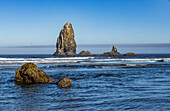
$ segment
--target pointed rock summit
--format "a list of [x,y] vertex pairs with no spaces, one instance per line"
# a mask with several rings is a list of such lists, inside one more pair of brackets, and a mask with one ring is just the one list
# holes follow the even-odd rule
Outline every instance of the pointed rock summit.
[[117,49],[115,45],[113,45],[112,52],[117,52]]
[[57,42],[56,47],[57,49],[56,52],[52,55],[57,56],[76,56],[76,43],[74,37],[74,31],[72,27],[72,24],[70,23],[66,23],[63,27],[61,31],[60,32],[58,39],[57,37]]

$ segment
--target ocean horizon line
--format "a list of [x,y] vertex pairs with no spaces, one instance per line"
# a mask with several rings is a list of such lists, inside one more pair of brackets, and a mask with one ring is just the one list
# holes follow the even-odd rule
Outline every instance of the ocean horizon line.
[[[97,47],[99,46],[110,47],[114,45],[118,47],[170,47],[170,43],[141,43],[139,44],[135,43],[129,44],[125,43],[127,44],[78,44],[77,47]],[[0,48],[54,48],[57,46],[53,45],[18,45],[14,46],[15,45],[11,46],[0,46]]]

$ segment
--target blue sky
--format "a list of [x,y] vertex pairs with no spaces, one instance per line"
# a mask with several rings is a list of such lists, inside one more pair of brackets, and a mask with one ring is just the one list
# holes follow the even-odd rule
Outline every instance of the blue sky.
[[56,40],[63,25],[68,22],[72,23],[75,33],[75,38],[78,44],[122,44],[155,43],[170,43],[170,0],[0,0],[0,46],[12,46],[35,45],[56,45]]

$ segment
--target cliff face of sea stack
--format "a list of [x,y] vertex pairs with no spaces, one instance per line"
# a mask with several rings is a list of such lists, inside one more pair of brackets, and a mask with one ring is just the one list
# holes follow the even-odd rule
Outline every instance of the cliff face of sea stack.
[[74,31],[72,27],[72,24],[70,23],[66,23],[63,27],[61,31],[60,32],[58,39],[57,37],[57,42],[56,47],[57,49],[56,52],[52,55],[57,56],[76,56],[76,46],[77,48],[76,43],[74,37]]

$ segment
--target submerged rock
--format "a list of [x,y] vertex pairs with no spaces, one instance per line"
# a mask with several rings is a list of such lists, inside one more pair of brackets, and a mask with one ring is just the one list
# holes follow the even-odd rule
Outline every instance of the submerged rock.
[[88,51],[83,51],[85,50],[81,51],[78,55],[79,56],[91,56],[91,53]]
[[43,71],[37,68],[37,66],[33,63],[28,63],[24,64],[21,68],[22,69],[18,69],[16,70],[15,79],[13,79],[17,82],[26,83],[48,83],[53,82],[49,75],[48,75]]
[[70,79],[66,77],[63,78],[56,83],[57,85],[64,88],[67,87],[72,86],[72,83]]
[[111,52],[106,52],[100,55],[103,56],[122,56],[118,51],[117,53],[117,49],[115,45],[114,44]]
[[70,23],[66,23],[63,27],[61,31],[60,32],[58,39],[57,37],[57,42],[56,47],[57,49],[56,52],[52,55],[57,56],[76,56],[76,46],[77,48],[76,43],[74,37],[74,31],[72,27],[72,24]]
[[129,53],[124,54],[124,56],[137,56],[133,53],[129,52]]

